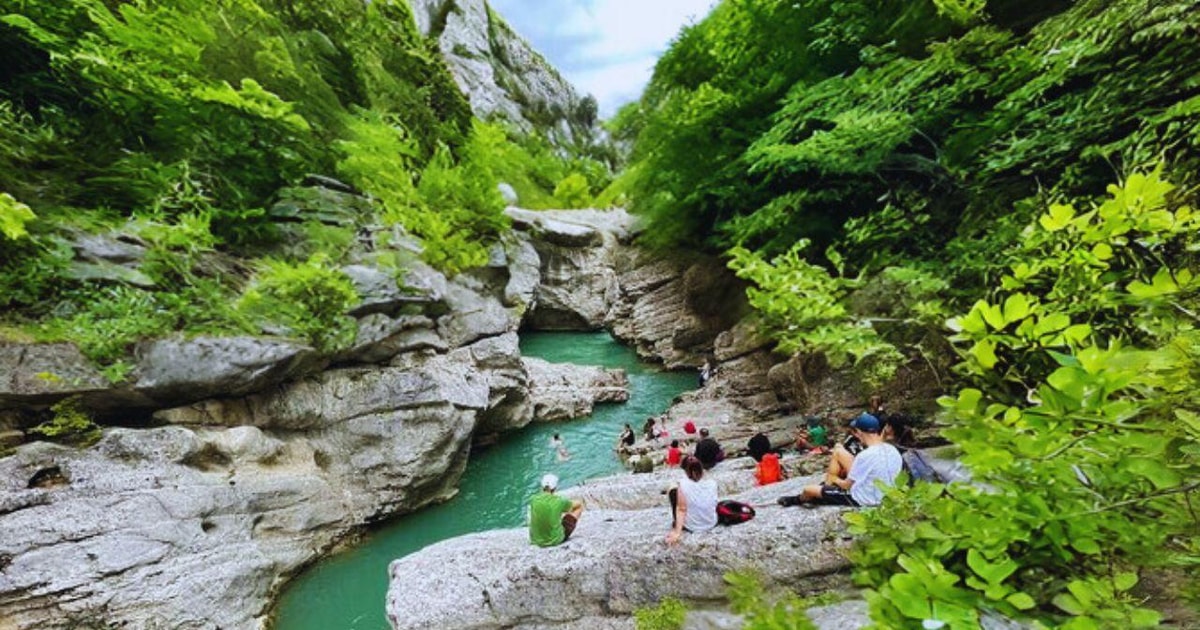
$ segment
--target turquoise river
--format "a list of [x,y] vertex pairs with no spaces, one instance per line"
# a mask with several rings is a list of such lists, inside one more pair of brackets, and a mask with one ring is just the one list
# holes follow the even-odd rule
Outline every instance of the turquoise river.
[[[694,372],[666,372],[638,361],[634,351],[617,343],[606,333],[523,333],[520,346],[524,356],[539,357],[550,361],[623,368],[629,373],[631,397],[626,404],[599,405],[592,416],[564,423],[536,424],[505,436],[498,444],[473,451],[457,495],[449,501],[397,519],[371,533],[360,546],[321,561],[292,581],[278,604],[274,630],[388,630],[384,609],[388,563],[438,541],[473,532],[523,526],[525,503],[544,471],[559,474],[563,488],[623,470],[612,448],[624,423],[630,423],[637,431],[646,418],[664,412],[675,396],[697,385]],[[561,463],[548,443],[555,432],[560,434],[572,456]]]

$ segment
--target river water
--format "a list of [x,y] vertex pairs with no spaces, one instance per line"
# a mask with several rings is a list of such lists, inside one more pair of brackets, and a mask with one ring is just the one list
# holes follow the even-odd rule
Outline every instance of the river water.
[[[535,424],[507,435],[498,443],[472,453],[455,499],[402,517],[373,532],[359,546],[319,562],[289,583],[278,605],[274,630],[388,630],[383,603],[388,585],[387,566],[392,560],[409,554],[435,542],[473,532],[522,526],[527,498],[536,491],[541,475],[549,471],[559,475],[563,489],[591,478],[613,474],[623,469],[611,448],[625,422],[638,431],[646,418],[664,412],[675,396],[696,386],[696,375],[691,372],[665,372],[638,361],[635,353],[612,339],[607,333],[529,333],[521,335],[521,354],[553,361],[626,369],[630,382],[630,400],[623,404],[599,405],[591,417],[561,423]],[[554,433],[559,433],[572,457],[560,462],[549,444]]]

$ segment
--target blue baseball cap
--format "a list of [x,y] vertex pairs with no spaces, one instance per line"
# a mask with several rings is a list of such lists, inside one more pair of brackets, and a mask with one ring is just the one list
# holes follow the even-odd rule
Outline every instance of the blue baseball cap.
[[868,413],[863,413],[857,417],[850,423],[850,427],[862,431],[869,433],[880,433],[882,426],[878,418]]

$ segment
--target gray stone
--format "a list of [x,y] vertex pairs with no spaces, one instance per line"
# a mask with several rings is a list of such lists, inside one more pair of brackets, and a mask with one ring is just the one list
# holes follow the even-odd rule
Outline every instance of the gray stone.
[[513,207],[519,203],[519,197],[517,192],[513,186],[506,182],[500,182],[497,186],[506,204]]
[[482,119],[496,118],[506,120],[523,132],[539,129],[557,146],[567,146],[600,134],[593,121],[574,122],[582,100],[573,87],[518,35],[482,0],[411,0],[417,27],[423,35],[436,38],[443,57],[462,92],[466,95],[474,113]]
[[629,397],[629,380],[624,370],[562,363],[552,363],[536,358],[523,358],[524,367],[529,376],[530,396],[533,402],[535,419],[543,421],[559,421],[590,415],[595,403],[626,402]]
[[67,343],[35,344],[2,343],[0,347],[0,406],[24,404],[48,404],[69,396],[104,390],[110,386],[99,370],[86,359],[75,345]]
[[445,541],[393,562],[389,568],[390,586],[386,602],[389,621],[394,629],[493,629],[542,624],[577,624],[598,617],[626,617],[636,609],[672,597],[688,602],[719,603],[726,599],[725,571],[752,570],[762,577],[766,587],[819,582],[826,576],[847,569],[841,510],[834,508],[813,509],[781,508],[772,502],[783,492],[797,492],[803,480],[792,480],[733,496],[761,507],[755,520],[732,527],[719,527],[709,532],[685,534],[677,549],[667,549],[662,540],[671,526],[665,499],[659,495],[660,506],[638,510],[586,509],[571,540],[557,547],[543,549],[530,545],[525,528],[475,534]]
[[167,404],[180,404],[215,396],[241,396],[269,387],[314,371],[323,366],[313,348],[292,341],[249,337],[197,337],[192,339],[161,339],[140,344],[135,353],[137,360],[135,390],[151,398]]
[[444,353],[449,347],[433,328],[435,322],[422,315],[402,315],[394,318],[381,314],[371,314],[357,320],[357,330],[355,342],[352,346],[336,355],[335,363],[385,363],[402,353],[424,350],[431,350]]
[[377,268],[360,265],[347,265],[340,269],[349,277],[361,300],[347,313],[355,318],[376,313],[393,314],[400,308],[414,299],[401,292],[393,275]]
[[66,276],[73,280],[81,282],[107,282],[135,286],[141,288],[152,288],[157,285],[149,276],[137,269],[104,261],[92,263],[88,262],[72,261],[66,271]]
[[849,600],[834,604],[810,608],[806,611],[807,615],[820,630],[855,630],[872,626],[869,615],[868,604],[862,600]]
[[513,238],[505,247],[509,277],[504,289],[503,302],[505,306],[528,306],[534,304],[537,288],[541,284],[540,265],[541,261],[536,249],[526,236],[520,235]]
[[446,302],[452,310],[438,320],[438,333],[453,347],[467,345],[483,337],[494,336],[516,331],[519,324],[518,314],[509,310],[495,297],[480,294],[465,287],[458,281],[447,284],[445,294]]
[[106,262],[118,264],[135,263],[140,262],[144,257],[147,249],[142,243],[130,242],[131,237],[117,233],[101,234],[88,234],[84,233],[75,237],[72,244],[77,258],[93,263]]

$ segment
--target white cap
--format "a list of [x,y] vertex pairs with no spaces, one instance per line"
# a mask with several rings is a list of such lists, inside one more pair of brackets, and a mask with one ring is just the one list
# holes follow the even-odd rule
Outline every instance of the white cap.
[[559,478],[551,473],[543,476],[541,484],[544,489],[551,490],[556,490],[559,482]]

